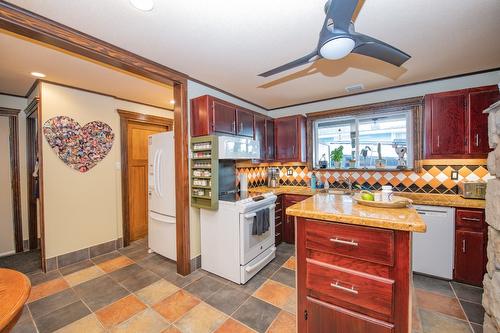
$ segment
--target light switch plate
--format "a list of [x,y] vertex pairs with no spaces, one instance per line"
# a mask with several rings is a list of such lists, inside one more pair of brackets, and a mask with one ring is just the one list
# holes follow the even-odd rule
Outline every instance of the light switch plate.
[[459,176],[458,171],[452,171],[451,174],[451,180],[458,180]]
[[293,169],[292,168],[288,168],[287,171],[287,175],[289,176],[293,176]]

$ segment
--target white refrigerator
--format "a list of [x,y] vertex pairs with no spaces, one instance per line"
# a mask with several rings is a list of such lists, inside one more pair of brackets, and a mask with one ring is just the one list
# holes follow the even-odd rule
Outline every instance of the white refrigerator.
[[175,175],[174,140],[173,131],[169,131],[152,135],[149,136],[148,153],[148,245],[151,252],[155,252],[174,261],[176,260],[176,223],[175,200]]

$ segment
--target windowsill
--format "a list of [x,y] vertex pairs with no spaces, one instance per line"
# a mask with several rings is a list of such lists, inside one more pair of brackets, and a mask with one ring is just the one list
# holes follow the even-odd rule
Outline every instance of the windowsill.
[[344,172],[359,171],[368,171],[389,172],[395,172],[410,171],[414,171],[414,169],[412,168],[396,169],[398,168],[362,168],[358,167],[352,168],[319,168],[315,167],[314,166],[313,171],[340,171]]

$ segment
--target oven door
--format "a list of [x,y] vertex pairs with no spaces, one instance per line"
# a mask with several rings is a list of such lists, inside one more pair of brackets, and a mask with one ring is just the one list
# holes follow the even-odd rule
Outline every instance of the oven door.
[[[240,214],[240,264],[245,265],[275,243],[275,204],[271,204],[271,205],[252,211]],[[252,235],[252,228],[256,211],[268,208],[270,215],[270,225],[268,230],[264,233],[260,235]]]

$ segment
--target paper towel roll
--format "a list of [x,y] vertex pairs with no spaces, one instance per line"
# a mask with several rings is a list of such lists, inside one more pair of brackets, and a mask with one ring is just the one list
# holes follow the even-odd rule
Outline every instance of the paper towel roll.
[[240,191],[244,192],[248,191],[248,177],[246,173],[241,173],[240,176]]

